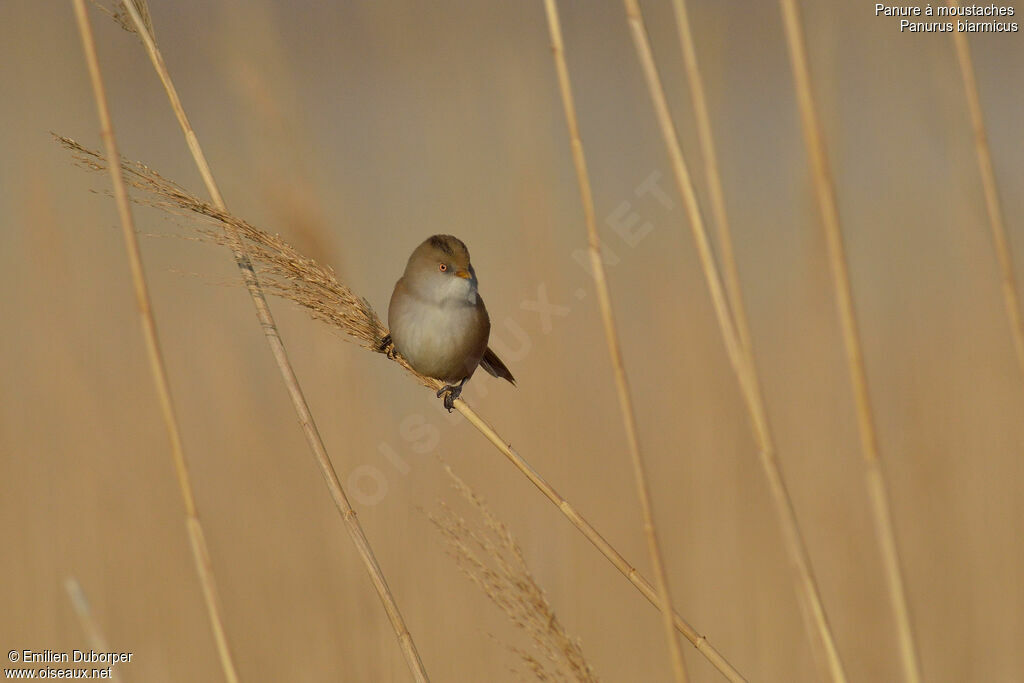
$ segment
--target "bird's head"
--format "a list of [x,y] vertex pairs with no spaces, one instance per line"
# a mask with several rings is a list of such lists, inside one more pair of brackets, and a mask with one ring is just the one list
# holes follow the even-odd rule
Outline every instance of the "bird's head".
[[471,304],[476,304],[477,281],[468,250],[462,241],[450,235],[434,235],[418,246],[409,259],[404,276],[409,286],[420,296],[438,304],[463,302]]

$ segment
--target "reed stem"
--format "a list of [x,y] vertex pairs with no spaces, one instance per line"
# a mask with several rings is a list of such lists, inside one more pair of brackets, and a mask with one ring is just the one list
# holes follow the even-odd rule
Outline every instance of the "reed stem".
[[182,442],[152,309],[127,189],[124,179],[91,24],[84,0],[72,0],[80,32],[97,108],[113,191],[131,270],[137,306],[144,335],[150,369],[156,388],[163,419],[171,446],[172,457],[185,509],[186,524],[197,569],[223,672],[228,683],[237,683],[238,676],[227,639],[222,609],[202,526],[199,517],[187,464],[184,456]]
[[639,500],[641,505],[645,535],[656,584],[663,624],[675,678],[678,683],[685,683],[687,676],[681,647],[673,625],[671,612],[672,602],[669,584],[655,524],[650,492],[643,458],[641,454],[634,410],[621,351],[596,223],[592,192],[567,65],[556,0],[544,0],[546,9],[560,91],[564,107],[573,159],[579,184],[593,276],[607,344],[613,369],[617,393]]
[[897,629],[898,645],[904,679],[916,683],[920,680],[920,670],[891,514],[891,509],[879,454],[878,440],[870,398],[838,212],[835,191],[822,130],[813,94],[802,24],[796,0],[780,0],[808,156],[826,238],[849,375],[854,396],[868,493],[874,526],[880,549],[891,609]]

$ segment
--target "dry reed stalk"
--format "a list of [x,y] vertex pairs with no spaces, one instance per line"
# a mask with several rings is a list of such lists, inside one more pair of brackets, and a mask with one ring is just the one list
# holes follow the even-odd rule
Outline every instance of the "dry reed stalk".
[[654,573],[665,635],[667,639],[674,676],[677,682],[683,683],[688,679],[679,638],[674,629],[671,611],[672,603],[670,588],[656,529],[650,491],[643,458],[641,454],[634,410],[621,351],[596,223],[592,192],[567,65],[556,0],[545,0],[545,5],[558,81],[566,118],[573,160],[579,184],[593,277],[609,353],[638,496],[642,511],[644,532]]
[[72,0],[76,15],[97,107],[113,188],[132,274],[135,296],[145,340],[148,360],[156,388],[171,447],[172,456],[185,509],[186,524],[197,569],[220,660],[226,679],[231,683],[237,683],[238,677],[227,639],[222,610],[203,529],[198,514],[166,371],[160,347],[127,191],[120,164],[120,157],[109,110],[90,20],[84,0]]
[[672,0],[695,117],[708,188],[712,213],[714,219],[725,277],[725,287],[741,345],[750,353],[752,346],[735,256],[722,185],[710,116],[708,110],[703,78],[700,71],[687,8],[686,0]]
[[[264,295],[249,258],[233,228],[227,227],[228,242],[256,309],[256,313],[291,399],[308,444],[320,468],[332,498],[380,598],[414,679],[420,683],[429,679],[414,643],[364,532],[336,474],[288,357]],[[155,42],[154,33],[145,0],[123,0],[123,6],[142,41],[166,92],[204,182],[216,206],[226,212],[226,206],[195,133],[188,119],[160,51]]]
[[750,348],[740,340],[710,245],[693,184],[681,149],[654,60],[638,3],[634,0],[624,0],[628,21],[672,166],[678,189],[683,199],[728,356],[738,380],[752,423],[760,460],[779,519],[786,552],[793,570],[797,594],[816,660],[835,681],[845,681],[845,674],[826,616],[791,500],[780,469],[756,368]]
[[[355,339],[361,347],[383,354],[381,343],[388,330],[367,301],[336,280],[333,271],[300,254],[283,240],[201,200],[142,164],[122,160],[121,164],[130,185],[150,195],[149,199],[134,199],[169,212],[202,217],[221,230],[199,230],[202,237],[220,244],[229,244],[228,230],[245,240],[247,250],[259,267],[259,274],[268,290],[306,309],[312,317],[325,322]],[[659,607],[657,593],[648,581],[487,423],[464,400],[458,399],[454,405],[500,452],[536,486],[655,607]],[[673,624],[728,680],[738,683],[745,680],[725,658],[702,636],[677,614],[673,613]],[[101,171],[106,167],[102,156],[70,139],[57,136],[57,140],[70,151],[79,163],[90,170]],[[397,353],[393,359],[422,384],[436,391],[443,385],[440,381],[416,373]]]
[[837,207],[835,191],[822,130],[815,105],[802,26],[796,0],[780,0],[785,30],[809,161],[827,243],[836,299],[841,325],[849,374],[855,401],[867,486],[875,530],[878,538],[890,603],[897,630],[898,646],[905,681],[920,682],[920,670],[891,515],[891,509],[879,455],[878,441],[868,387]]
[[[983,187],[996,257],[999,264],[1004,304],[1019,368],[1024,376],[1024,328],[1013,263],[1003,218],[1000,198],[987,137],[986,128],[978,90],[970,47],[966,36],[958,30],[952,35],[964,85],[973,134],[978,165]],[[957,0],[950,0],[950,6],[959,7]]]
[[[89,644],[89,647],[98,652],[107,652],[111,651],[100,627],[92,613],[88,600],[78,580],[74,577],[68,577],[64,583],[70,601]],[[108,680],[123,681],[115,664],[111,669],[111,674]]]
[[526,665],[538,680],[547,681],[575,680],[583,683],[596,683],[598,678],[584,655],[580,642],[567,633],[527,565],[521,549],[506,524],[497,518],[483,500],[445,463],[445,469],[455,489],[471,506],[481,520],[471,524],[443,501],[439,501],[440,511],[428,517],[442,535],[459,567],[506,615],[513,623],[528,634],[541,658],[519,648],[506,644]]

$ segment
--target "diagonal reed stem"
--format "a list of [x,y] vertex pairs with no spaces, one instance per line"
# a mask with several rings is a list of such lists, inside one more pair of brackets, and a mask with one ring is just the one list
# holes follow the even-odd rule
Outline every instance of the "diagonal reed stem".
[[904,679],[915,683],[920,680],[920,670],[891,515],[891,509],[880,460],[878,441],[870,398],[838,212],[835,191],[822,130],[814,99],[802,26],[796,0],[780,0],[808,156],[828,247],[829,257],[851,384],[854,395],[872,517],[880,547],[890,604],[897,630],[898,644]]
[[[680,193],[683,199],[729,360],[737,376],[741,391],[751,419],[760,461],[779,520],[785,547],[791,566],[797,594],[816,660],[834,681],[845,681],[845,675],[813,574],[805,545],[797,523],[794,508],[780,469],[762,392],[750,345],[743,343],[726,299],[725,290],[713,255],[694,187],[681,149],[655,62],[637,0],[624,0],[628,22]],[[737,315],[742,316],[742,305],[737,307]]]
[[610,293],[600,249],[600,239],[597,232],[592,192],[568,71],[556,0],[544,0],[560,92],[564,107],[574,164],[579,184],[593,276],[606,339],[613,368],[616,388],[642,513],[649,555],[654,572],[662,619],[676,682],[683,683],[687,680],[686,670],[681,647],[673,625],[671,610],[672,602],[669,584],[655,525],[650,492],[643,458],[641,454],[634,411],[617,332]]
[[[328,489],[387,614],[413,678],[419,682],[427,682],[428,676],[396,602],[362,528],[337,476],[287,354],[263,292],[240,239],[229,230],[233,243],[234,257],[255,306],[256,313],[293,404],[308,444],[320,468]],[[123,0],[123,5],[129,14],[162,83],[184,134],[189,148],[215,206],[225,212],[226,206],[195,133],[187,117],[165,64],[162,55],[135,4],[138,0]],[[110,165],[117,166],[116,159]]]
[[[1024,328],[1013,263],[1003,218],[1000,198],[991,156],[970,47],[967,37],[958,30],[952,35],[964,85],[973,134],[978,165],[983,187],[995,252],[1000,270],[1004,304],[1019,368],[1024,376]],[[959,7],[957,0],[950,0],[950,6]]]
[[223,615],[207,546],[196,505],[164,362],[161,351],[128,195],[120,163],[120,156],[111,118],[91,24],[84,0],[72,0],[80,32],[97,108],[114,194],[132,274],[133,285],[149,362],[171,447],[172,456],[185,509],[185,517],[193,554],[224,675],[230,683],[237,683],[238,677],[225,632]]

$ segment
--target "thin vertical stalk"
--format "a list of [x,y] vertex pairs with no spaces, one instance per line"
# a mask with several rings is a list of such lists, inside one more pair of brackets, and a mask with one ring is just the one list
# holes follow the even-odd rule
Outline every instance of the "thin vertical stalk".
[[671,116],[637,0],[624,0],[628,21],[680,194],[683,199],[728,356],[738,380],[752,423],[760,461],[779,520],[786,552],[790,562],[797,594],[816,659],[834,681],[845,681],[845,673],[826,616],[788,490],[785,485],[779,465],[757,372],[749,345],[742,342],[726,299],[725,290],[714,258],[696,194]]
[[[995,252],[999,266],[1004,303],[1019,369],[1024,377],[1024,328],[1013,263],[1003,218],[1001,204],[975,74],[972,56],[967,37],[958,30],[952,35],[963,81],[971,122],[978,165],[983,187]],[[957,8],[960,4],[955,0],[951,0],[950,5]]]
[[[233,249],[236,262],[256,309],[256,313],[292,402],[308,444],[319,466],[334,503],[361,558],[387,614],[413,678],[419,682],[427,682],[428,676],[393,595],[333,466],[287,354],[264,294],[259,284],[251,263],[237,235],[229,231],[234,243]],[[123,0],[123,5],[128,12],[162,83],[184,134],[189,148],[215,206],[225,212],[226,206],[198,140],[185,112],[165,64],[162,55],[135,4],[135,0]]]
[[742,347],[749,350],[751,346],[749,326],[747,321],[726,207],[710,117],[708,110],[703,78],[700,71],[688,13],[686,0],[673,0],[673,4],[694,112],[698,135],[709,191],[710,203],[717,234],[725,278],[724,283],[734,321]]
[[592,192],[564,51],[564,47],[556,0],[545,0],[545,4],[559,86],[565,112],[572,153],[582,201],[594,282],[609,352],[638,495],[641,506],[649,555],[654,572],[662,619],[676,681],[683,683],[687,678],[681,646],[673,626],[671,594],[655,524],[649,487],[643,459],[640,449],[634,411],[617,332],[610,293],[600,249],[600,239],[597,232]]
[[806,145],[827,244],[847,362],[855,403],[872,517],[879,543],[891,609],[896,624],[899,650],[904,679],[915,683],[920,680],[920,670],[891,515],[891,509],[880,460],[877,434],[871,404],[838,213],[834,186],[821,127],[814,99],[802,26],[796,0],[780,0]]
[[198,514],[166,371],[161,351],[128,195],[120,163],[120,156],[111,118],[91,24],[84,0],[72,0],[81,36],[85,58],[88,66],[117,207],[130,266],[137,306],[144,335],[147,354],[171,448],[172,456],[185,509],[186,524],[198,573],[220,660],[226,679],[231,683],[237,683],[238,677],[227,639],[222,610],[218,595],[207,546]]

